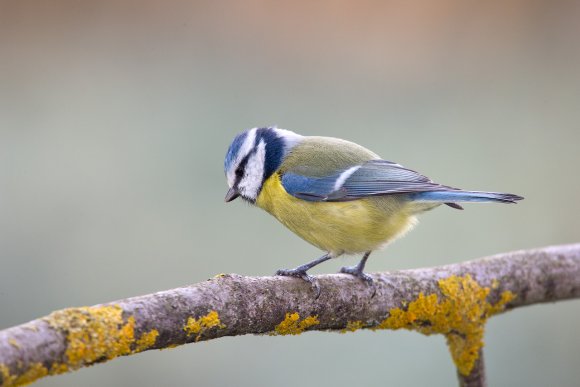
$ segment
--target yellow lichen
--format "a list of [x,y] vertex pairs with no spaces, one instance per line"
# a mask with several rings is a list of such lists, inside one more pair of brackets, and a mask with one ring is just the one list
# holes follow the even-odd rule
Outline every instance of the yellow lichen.
[[136,342],[134,352],[141,352],[147,349],[152,347],[156,342],[158,335],[159,337],[159,333],[156,329],[152,329],[152,330],[143,334]]
[[134,334],[135,320],[133,316],[129,317],[125,323],[123,316],[123,310],[117,305],[108,305],[110,306],[86,307],[65,309],[51,314],[45,320],[55,329],[67,332],[67,348],[65,354],[68,366],[73,369],[77,368],[85,364],[90,364],[96,361],[107,360],[131,353],[131,346],[135,340]]
[[281,323],[276,326],[273,334],[284,335],[297,335],[301,333],[308,328],[315,325],[319,324],[318,316],[311,316],[307,317],[300,321],[300,315],[296,312],[294,313],[286,313],[285,318]]
[[[56,311],[44,319],[52,328],[66,335],[65,363],[55,362],[47,369],[42,363],[31,363],[26,366],[22,364],[17,365],[18,370],[13,376],[6,365],[0,364],[0,374],[3,387],[8,386],[18,386],[28,384],[41,377],[63,373],[93,363],[112,359],[116,357],[146,350],[155,344],[159,332],[154,329],[145,333],[136,341],[135,336],[135,317],[124,318],[122,308],[116,305],[73,308]],[[9,343],[19,349],[19,343],[10,338]],[[36,331],[35,327],[30,324],[29,329]]]
[[358,320],[356,321],[348,321],[346,327],[339,332],[343,334],[349,332],[353,332],[362,328],[363,328],[364,325],[362,321]]
[[406,310],[395,308],[389,311],[389,316],[377,326],[377,329],[403,329],[415,330],[427,335],[439,333],[445,335],[453,360],[461,374],[468,375],[471,371],[479,355],[479,351],[483,345],[484,324],[489,317],[504,310],[506,304],[515,298],[514,294],[508,291],[502,293],[499,301],[492,305],[486,300],[491,288],[481,286],[469,275],[462,277],[453,276],[440,280],[438,284],[443,297],[440,301],[437,294],[425,295],[421,292],[415,301],[409,303]]
[[66,364],[62,363],[58,363],[56,362],[51,365],[51,368],[49,372],[50,375],[56,375],[64,373],[69,372],[70,369],[69,368]]
[[4,364],[0,363],[0,374],[2,382],[2,385],[10,385],[11,382],[13,377],[11,376],[9,368]]
[[8,367],[3,364],[0,364],[0,373],[2,376],[2,386],[5,387],[21,386],[29,384],[38,379],[48,375],[48,370],[40,363],[31,363],[27,370],[23,372],[18,375],[11,375]]
[[515,299],[515,294],[514,294],[510,291],[506,291],[501,294],[500,300],[495,304],[490,306],[488,315],[490,316],[496,314],[500,313],[504,310],[506,305],[514,299]]
[[[29,365],[27,369],[19,371],[16,375],[11,375],[10,370],[5,364],[0,364],[0,385],[3,387],[12,387],[28,385],[38,379],[50,375],[54,375],[68,372],[69,368],[66,364],[54,363],[49,371],[42,363],[36,362]],[[21,369],[23,364],[18,364]]]
[[212,328],[217,327],[221,329],[225,328],[225,325],[221,323],[218,312],[212,310],[207,314],[198,318],[189,317],[186,323],[183,328],[187,335],[187,336],[196,335],[195,341],[198,341],[204,333],[208,330]]

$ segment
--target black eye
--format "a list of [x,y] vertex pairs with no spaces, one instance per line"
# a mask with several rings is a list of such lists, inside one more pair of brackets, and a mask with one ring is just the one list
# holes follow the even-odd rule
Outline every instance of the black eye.
[[243,177],[244,174],[244,170],[240,167],[238,167],[235,171],[236,176],[239,177]]

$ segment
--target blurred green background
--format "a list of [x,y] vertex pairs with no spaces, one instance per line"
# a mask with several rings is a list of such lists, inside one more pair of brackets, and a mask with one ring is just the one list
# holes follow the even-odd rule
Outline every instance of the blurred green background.
[[[0,0],[0,329],[12,326],[64,307],[94,304],[194,283],[224,272],[268,276],[278,268],[293,267],[321,254],[263,212],[238,202],[224,204],[223,156],[233,136],[245,128],[274,124],[304,134],[342,137],[367,146],[384,157],[420,171],[438,181],[468,189],[506,191],[527,197],[518,206],[470,205],[462,212],[441,208],[425,215],[414,232],[371,258],[367,268],[374,271],[447,264],[505,251],[579,241],[580,41],[580,2],[571,1],[414,2],[366,1],[289,2],[267,1],[56,1]],[[236,337],[141,354],[39,382],[39,386],[165,385],[210,386],[348,386],[454,386],[456,375],[442,338],[406,332],[360,332],[344,335],[314,332],[295,337]],[[580,378],[579,301],[521,309],[492,319],[488,325],[485,350],[490,386],[575,386]],[[347,258],[321,265],[316,272],[333,272],[359,258]]]

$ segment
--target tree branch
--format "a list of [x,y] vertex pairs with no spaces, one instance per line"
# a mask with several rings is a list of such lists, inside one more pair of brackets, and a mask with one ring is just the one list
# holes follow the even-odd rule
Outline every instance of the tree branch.
[[484,360],[483,351],[481,347],[478,353],[478,357],[470,373],[466,375],[458,371],[457,373],[460,387],[482,387],[487,385],[486,383],[485,364]]
[[440,267],[373,274],[377,292],[357,279],[342,274],[322,275],[318,277],[323,292],[317,300],[310,286],[301,280],[283,277],[247,277],[236,275],[222,275],[198,284],[95,306],[64,309],[30,322],[0,331],[0,387],[22,385],[48,375],[58,374],[145,350],[168,348],[188,343],[244,334],[298,334],[307,330],[353,331],[361,328],[380,329],[411,329],[426,334],[444,334],[463,386],[484,386],[482,347],[485,322],[492,315],[517,307],[580,297],[580,244],[507,253],[468,262]]

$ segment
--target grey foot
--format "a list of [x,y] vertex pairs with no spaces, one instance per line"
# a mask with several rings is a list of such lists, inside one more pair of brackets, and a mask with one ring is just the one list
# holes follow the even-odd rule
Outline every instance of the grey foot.
[[340,273],[349,274],[354,276],[366,282],[370,285],[374,284],[373,283],[373,278],[363,272],[357,265],[354,266],[347,266],[343,267],[340,269]]
[[354,265],[356,266],[347,266],[343,267],[340,269],[340,273],[349,274],[354,276],[364,281],[370,286],[372,287],[373,291],[372,297],[375,297],[374,296],[376,292],[376,288],[373,280],[372,277],[365,273],[360,269],[359,265]]
[[318,299],[320,295],[321,291],[318,281],[314,276],[307,274],[305,270],[295,269],[281,269],[276,272],[276,276],[287,276],[299,278],[309,283],[314,291],[315,293],[315,298]]

